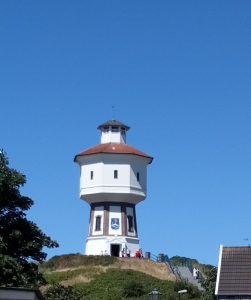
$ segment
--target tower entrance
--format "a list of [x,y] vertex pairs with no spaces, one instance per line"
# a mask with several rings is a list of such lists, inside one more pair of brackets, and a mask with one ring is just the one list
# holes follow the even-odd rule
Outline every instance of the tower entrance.
[[110,245],[111,247],[110,251],[111,255],[112,256],[119,257],[121,244],[112,244]]

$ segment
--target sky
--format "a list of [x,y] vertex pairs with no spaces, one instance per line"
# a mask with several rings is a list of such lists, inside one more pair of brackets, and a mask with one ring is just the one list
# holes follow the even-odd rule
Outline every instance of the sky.
[[251,240],[251,27],[251,1],[214,0],[210,1],[191,0],[165,1],[137,0],[133,1],[103,0],[48,1],[14,0],[0,2],[0,145],[8,154],[10,165],[26,175],[27,183],[21,190],[22,194],[31,197],[35,202],[28,215],[44,232],[59,242],[60,248],[46,250],[48,257],[69,253],[84,253],[89,219],[89,206],[79,198],[79,166],[72,161],[76,154],[99,143],[100,135],[97,126],[114,117],[131,127],[126,138],[128,144],[154,157],[153,163],[148,167],[148,194],[145,201],[137,205],[137,216],[140,244],[143,250],[155,254],[164,253],[170,256],[179,255],[197,259],[201,262],[217,265],[220,245],[248,245]]

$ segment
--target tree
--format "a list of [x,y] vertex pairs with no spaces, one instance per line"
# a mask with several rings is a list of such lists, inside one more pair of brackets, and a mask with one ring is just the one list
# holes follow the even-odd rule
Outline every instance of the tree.
[[205,291],[202,296],[202,299],[209,300],[214,299],[215,288],[217,275],[217,268],[213,266],[208,265],[208,269],[204,272],[205,277],[201,282],[202,287],[206,290]]
[[26,218],[26,211],[30,209],[33,204],[33,200],[20,194],[20,187],[26,183],[26,177],[22,174],[14,169],[10,168],[8,158],[4,152],[0,150],[0,286],[12,286],[35,287],[44,282],[42,275],[38,272],[38,263],[46,259],[46,253],[42,251],[43,247],[53,248],[58,246],[57,242],[52,240],[51,238],[42,232],[36,224]]

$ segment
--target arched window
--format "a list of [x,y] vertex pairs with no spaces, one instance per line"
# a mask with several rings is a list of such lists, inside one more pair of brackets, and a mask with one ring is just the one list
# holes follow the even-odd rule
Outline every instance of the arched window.
[[101,217],[99,214],[97,217],[96,215],[95,222],[95,231],[100,231],[101,229]]

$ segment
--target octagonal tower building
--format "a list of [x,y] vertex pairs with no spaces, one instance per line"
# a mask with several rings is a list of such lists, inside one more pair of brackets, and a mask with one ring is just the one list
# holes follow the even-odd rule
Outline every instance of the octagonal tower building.
[[139,248],[139,241],[135,206],[146,198],[147,186],[147,166],[153,161],[152,157],[126,144],[126,134],[129,129],[127,125],[115,120],[109,120],[97,128],[101,131],[101,140],[99,144],[76,155],[74,160],[80,167],[80,198],[87,202],[90,206],[90,214],[88,236],[86,242],[86,255],[99,255],[106,254],[114,256],[119,256],[127,251],[133,256]]

